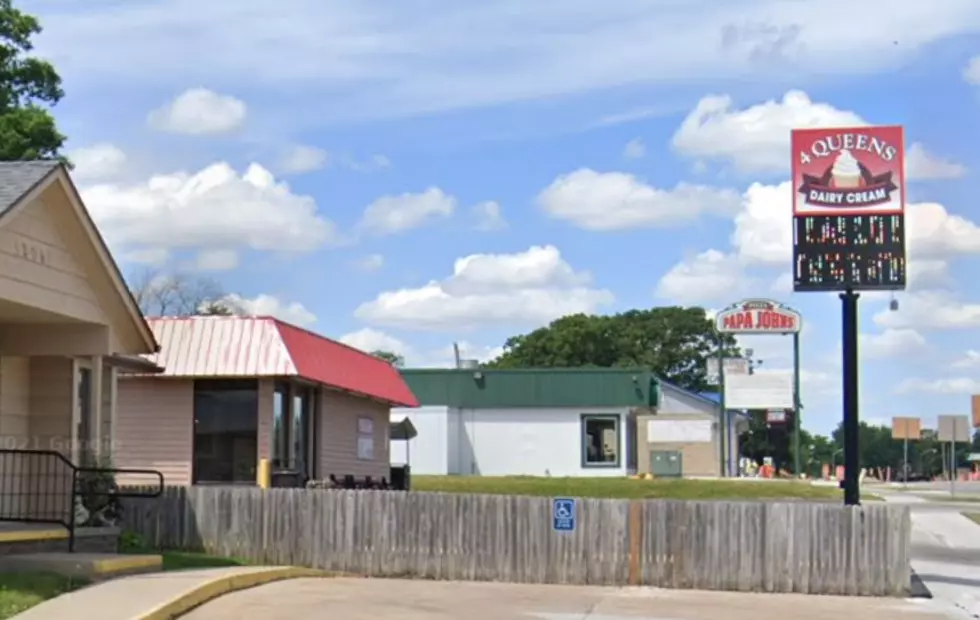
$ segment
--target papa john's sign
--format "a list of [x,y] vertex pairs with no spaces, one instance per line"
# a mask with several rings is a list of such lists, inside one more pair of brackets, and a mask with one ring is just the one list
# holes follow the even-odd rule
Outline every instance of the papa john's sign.
[[800,129],[791,131],[793,199],[793,213],[797,216],[822,215],[869,215],[900,214],[904,212],[904,139],[902,126],[868,126],[864,127],[824,129]]
[[802,327],[802,317],[798,312],[776,301],[764,299],[750,299],[741,301],[722,310],[717,313],[715,319],[717,331],[724,333],[745,334],[781,334],[798,333]]

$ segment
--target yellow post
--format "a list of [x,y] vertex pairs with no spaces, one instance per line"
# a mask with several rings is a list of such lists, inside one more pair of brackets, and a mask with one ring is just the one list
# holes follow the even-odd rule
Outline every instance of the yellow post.
[[271,472],[269,459],[263,458],[258,460],[257,475],[257,485],[262,489],[268,489],[271,485]]

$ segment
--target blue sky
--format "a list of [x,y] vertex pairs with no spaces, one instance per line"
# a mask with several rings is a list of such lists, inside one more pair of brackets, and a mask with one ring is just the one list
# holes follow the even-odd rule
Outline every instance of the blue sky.
[[[905,124],[908,157],[911,288],[897,295],[900,311],[887,312],[888,295],[866,295],[861,302],[863,418],[968,414],[969,395],[980,390],[980,296],[971,282],[980,249],[976,138],[980,128],[980,2],[946,0],[936,3],[824,0],[686,0],[544,0],[359,2],[334,0],[91,1],[35,0],[18,3],[46,26],[36,50],[58,64],[68,95],[55,111],[77,165],[75,181],[123,267],[201,272],[217,279],[247,310],[275,314],[362,347],[395,349],[412,364],[446,364],[454,339],[473,357],[491,357],[505,339],[571,311],[605,312],[675,303],[718,308],[748,296],[775,297],[802,311],[805,425],[827,433],[840,418],[839,302],[833,294],[794,295],[789,291],[790,254],[789,129],[867,123]],[[784,373],[791,358],[788,338],[768,337],[749,342],[768,370]]]

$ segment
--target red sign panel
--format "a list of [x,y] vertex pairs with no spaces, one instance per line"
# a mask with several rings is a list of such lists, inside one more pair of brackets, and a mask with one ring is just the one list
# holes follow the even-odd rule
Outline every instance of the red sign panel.
[[715,319],[717,331],[724,333],[756,334],[767,333],[782,334],[799,332],[802,327],[802,320],[799,313],[775,301],[762,299],[753,299],[739,302],[718,312]]
[[794,186],[794,216],[822,215],[878,215],[903,213],[905,200],[904,181],[904,140],[902,126],[869,126],[865,127],[793,130],[791,134],[792,164],[792,179]]

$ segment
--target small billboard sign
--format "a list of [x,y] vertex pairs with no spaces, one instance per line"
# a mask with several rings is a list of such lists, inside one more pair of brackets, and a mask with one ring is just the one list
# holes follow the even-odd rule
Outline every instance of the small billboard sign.
[[921,436],[921,422],[920,418],[910,417],[894,417],[892,420],[892,438],[900,440],[919,440]]
[[943,442],[961,442],[968,443],[972,440],[969,424],[969,418],[964,415],[940,415],[938,418],[938,439]]
[[750,375],[735,375],[726,378],[724,388],[725,401],[726,407],[733,409],[758,410],[779,409],[794,409],[794,400],[793,377],[789,373],[757,372]]
[[[733,375],[745,375],[749,374],[749,361],[744,358],[738,358],[730,357],[724,359],[724,369],[726,378]],[[710,357],[706,359],[706,380],[709,385],[720,385],[719,362],[719,357]]]
[[776,301],[767,299],[747,299],[727,307],[716,314],[715,321],[717,331],[724,333],[741,334],[745,335],[754,334],[779,334],[798,333],[802,327],[802,317],[798,312]]

